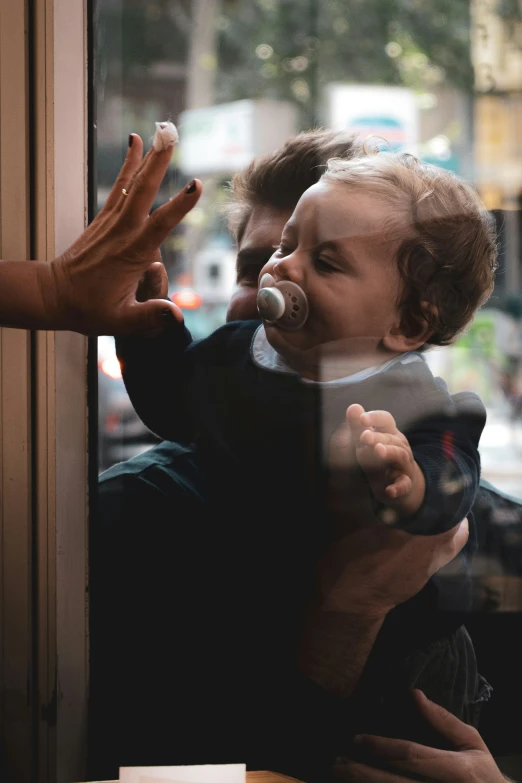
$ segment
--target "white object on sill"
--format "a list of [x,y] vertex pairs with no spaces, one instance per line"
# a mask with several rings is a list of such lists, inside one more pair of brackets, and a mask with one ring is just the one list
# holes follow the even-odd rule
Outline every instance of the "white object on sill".
[[119,783],[242,783],[246,782],[246,764],[209,764],[208,765],[131,767],[121,767],[119,771]]

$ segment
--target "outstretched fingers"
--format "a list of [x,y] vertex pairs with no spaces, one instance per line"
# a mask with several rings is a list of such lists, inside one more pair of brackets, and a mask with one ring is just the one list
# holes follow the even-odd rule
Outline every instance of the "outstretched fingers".
[[129,185],[129,192],[123,204],[122,210],[126,218],[132,226],[143,221],[149,214],[152,208],[159,189],[171,162],[175,144],[171,143],[167,148],[158,150],[151,148],[143,160],[142,164],[135,170]]
[[195,206],[201,195],[202,185],[199,180],[194,180],[168,202],[154,211],[133,243],[133,251],[136,256],[145,257],[159,247],[165,240],[173,229],[177,226],[189,211]]
[[122,192],[123,189],[129,190],[133,178],[142,163],[143,147],[143,143],[140,137],[136,134],[130,134],[129,139],[132,139],[132,144],[129,145],[124,163],[104,205],[99,214],[103,215],[115,209],[118,204],[121,205],[125,197]]

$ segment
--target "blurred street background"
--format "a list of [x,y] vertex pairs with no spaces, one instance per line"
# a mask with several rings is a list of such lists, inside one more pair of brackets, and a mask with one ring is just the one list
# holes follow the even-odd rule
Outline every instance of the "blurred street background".
[[[234,280],[235,251],[222,214],[230,178],[257,155],[274,150],[296,132],[319,126],[384,137],[392,148],[406,150],[458,173],[474,184],[496,221],[499,232],[500,264],[493,297],[455,347],[430,354],[430,361],[452,390],[475,389],[488,407],[488,421],[481,443],[484,476],[506,492],[522,496],[521,262],[522,150],[522,14],[520,0],[330,0],[149,0],[97,0],[95,18],[95,95],[96,117],[95,170],[97,209],[103,204],[125,154],[127,132],[138,131],[149,146],[156,120],[172,119],[179,128],[180,142],[157,200],[161,204],[194,176],[203,179],[204,194],[197,206],[167,240],[162,251],[170,282],[169,294],[184,307],[187,322],[196,337],[203,336],[222,323]],[[139,422],[126,396],[111,338],[99,339],[99,471],[158,442]]]

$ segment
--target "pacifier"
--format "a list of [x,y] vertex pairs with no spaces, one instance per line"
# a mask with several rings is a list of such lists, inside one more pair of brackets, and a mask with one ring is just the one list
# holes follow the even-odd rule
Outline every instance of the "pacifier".
[[308,316],[308,303],[304,291],[295,283],[288,281],[276,281],[269,273],[265,273],[260,281],[257,296],[257,306],[260,317],[269,323],[275,323],[282,328],[290,331],[297,330],[302,327]]

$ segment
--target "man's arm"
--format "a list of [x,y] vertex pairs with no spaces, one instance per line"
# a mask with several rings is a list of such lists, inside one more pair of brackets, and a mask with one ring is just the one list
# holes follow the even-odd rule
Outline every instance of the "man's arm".
[[306,622],[299,657],[299,667],[303,674],[326,690],[344,697],[350,696],[356,687],[383,622],[390,610],[415,595],[423,588],[433,574],[453,559],[467,542],[469,533],[468,525],[466,520],[457,527],[444,533],[428,537],[415,536],[398,529],[381,526],[373,526],[357,531],[331,546],[320,566],[321,572],[328,575],[328,582],[319,586],[320,595]]
[[358,683],[370,653],[386,616],[382,610],[374,615],[354,612],[324,611],[316,607],[309,613],[302,639],[299,657],[299,668],[304,675],[330,693],[342,698],[350,697]]

